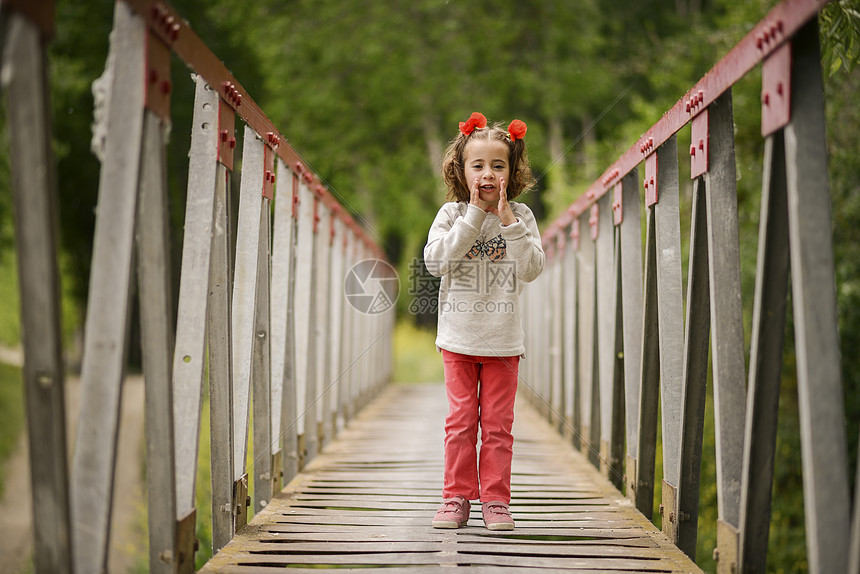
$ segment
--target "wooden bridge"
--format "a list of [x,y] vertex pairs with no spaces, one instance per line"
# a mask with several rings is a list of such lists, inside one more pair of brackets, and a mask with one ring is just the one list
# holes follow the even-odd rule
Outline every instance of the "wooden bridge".
[[201,571],[206,572],[266,572],[268,568],[290,565],[291,572],[312,571],[321,567],[362,568],[385,565],[386,571],[423,572],[442,566],[470,567],[474,571],[497,572],[506,568],[547,568],[576,571],[699,572],[698,568],[628,501],[530,407],[522,404],[515,414],[515,440],[512,473],[512,507],[518,524],[514,532],[492,532],[483,527],[477,506],[467,527],[454,531],[435,530],[427,523],[438,507],[443,463],[441,444],[444,435],[440,424],[448,410],[443,386],[436,384],[390,384],[351,424],[335,443],[315,460]]
[[[169,5],[148,0],[120,0],[116,4],[111,62],[103,79],[109,87],[85,342],[77,444],[68,469],[59,316],[56,208],[45,54],[53,17],[51,2],[3,2],[3,68],[13,168],[35,532],[35,571],[40,573],[105,572],[130,299],[134,278],[140,297],[145,379],[150,572],[194,571],[197,451],[204,383],[209,380],[213,556],[203,572],[315,571],[326,568],[420,572],[455,566],[486,572],[520,568],[583,572],[694,572],[708,351],[713,363],[718,505],[717,554],[719,572],[763,572],[766,565],[778,393],[790,276],[797,358],[808,562],[811,573],[860,572],[860,504],[851,517],[837,325],[817,15],[825,1],[787,0],[773,10],[542,234],[548,262],[543,275],[524,292],[528,358],[522,365],[517,415],[512,507],[518,526],[514,532],[487,532],[476,515],[464,529],[444,533],[428,527],[441,493],[443,394],[441,386],[391,384],[393,312],[388,291],[364,292],[365,279],[394,280],[382,252],[305,164],[244,88]],[[766,144],[749,374],[745,369],[731,87],[760,63],[762,67],[762,133]],[[171,314],[164,145],[171,104],[171,52],[195,72],[196,88],[177,320]],[[691,126],[692,214],[680,212],[678,132]],[[657,447],[662,451],[662,531],[651,525]],[[690,218],[687,294],[682,293],[681,218]],[[231,215],[230,184],[241,147],[239,213]],[[253,438],[253,467],[246,467],[250,434]],[[236,119],[244,124],[238,147]]]

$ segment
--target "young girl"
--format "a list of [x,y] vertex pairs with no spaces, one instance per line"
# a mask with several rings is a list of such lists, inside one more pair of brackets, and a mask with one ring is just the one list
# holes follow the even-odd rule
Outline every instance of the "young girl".
[[[504,130],[498,124],[488,128],[486,118],[477,112],[460,125],[460,135],[448,146],[442,168],[449,201],[440,209],[432,225],[424,252],[425,263],[430,273],[441,278],[436,346],[442,351],[449,410],[445,423],[443,504],[431,523],[435,528],[457,528],[468,523],[471,500],[481,499],[484,524],[491,530],[510,530],[515,527],[510,511],[513,410],[517,386],[519,358],[525,354],[519,300],[524,283],[534,280],[544,268],[545,258],[535,218],[527,205],[508,201],[534,185],[523,139],[527,125],[516,119]],[[476,454],[478,424],[481,428],[480,461]]]

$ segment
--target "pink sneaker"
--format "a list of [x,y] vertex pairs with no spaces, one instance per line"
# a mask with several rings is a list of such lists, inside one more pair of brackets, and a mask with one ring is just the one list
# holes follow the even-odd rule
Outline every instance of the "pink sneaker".
[[444,499],[441,507],[437,512],[432,522],[433,528],[442,528],[455,529],[465,525],[468,521],[471,507],[470,502],[462,496],[455,496],[451,498]]
[[508,505],[501,501],[493,501],[483,503],[482,508],[483,519],[486,526],[490,531],[503,530],[513,530],[515,525]]

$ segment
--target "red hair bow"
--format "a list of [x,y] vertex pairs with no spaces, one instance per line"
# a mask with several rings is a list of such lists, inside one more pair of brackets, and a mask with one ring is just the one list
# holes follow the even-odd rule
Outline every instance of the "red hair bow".
[[473,112],[467,121],[459,123],[459,128],[462,133],[467,136],[471,134],[476,128],[484,128],[487,124],[487,120],[485,116],[479,112]]
[[508,125],[508,131],[509,135],[512,140],[523,139],[528,127],[526,125],[522,120],[515,119]]

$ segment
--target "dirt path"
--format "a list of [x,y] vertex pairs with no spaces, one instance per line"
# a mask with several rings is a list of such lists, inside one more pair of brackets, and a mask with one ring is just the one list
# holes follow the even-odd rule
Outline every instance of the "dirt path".
[[[142,477],[144,413],[144,385],[142,376],[128,376],[123,390],[122,423],[119,440],[113,522],[108,572],[121,574],[128,572],[136,556],[144,555],[139,523],[144,514],[139,509],[145,504]],[[31,523],[32,507],[27,439],[25,431],[16,450],[8,461],[7,482],[0,506],[4,511],[0,513],[0,574],[17,574],[26,568],[32,552],[33,536]],[[66,381],[66,398],[68,435],[72,443],[77,426],[79,408],[80,380],[75,376]],[[20,355],[6,349],[0,349],[0,361],[20,365]]]

